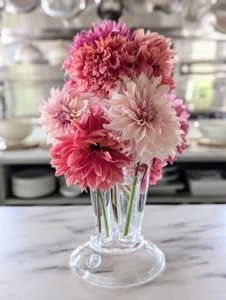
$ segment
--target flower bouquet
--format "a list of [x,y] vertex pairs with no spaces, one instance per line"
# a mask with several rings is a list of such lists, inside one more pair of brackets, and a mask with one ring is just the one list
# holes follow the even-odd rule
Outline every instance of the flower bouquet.
[[50,150],[51,164],[56,170],[56,176],[65,175],[67,185],[80,184],[82,190],[90,190],[96,230],[89,241],[79,246],[70,256],[70,266],[77,275],[96,285],[121,287],[138,285],[153,279],[164,269],[165,261],[164,254],[157,246],[143,238],[141,231],[144,210],[149,184],[155,184],[162,176],[162,169],[168,162],[172,163],[178,153],[182,153],[186,146],[186,136],[188,129],[188,114],[182,100],[175,97],[172,93],[175,83],[171,75],[173,68],[175,51],[171,50],[171,40],[157,34],[139,29],[131,33],[129,27],[110,21],[106,21],[99,25],[93,24],[93,30],[84,31],[76,35],[63,67],[68,78],[63,89],[51,90],[51,96],[40,109],[42,114],[39,121],[44,131],[48,133],[47,142],[53,144]]

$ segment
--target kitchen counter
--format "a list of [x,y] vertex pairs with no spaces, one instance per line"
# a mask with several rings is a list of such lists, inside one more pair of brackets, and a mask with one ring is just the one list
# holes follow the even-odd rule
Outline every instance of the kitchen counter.
[[[214,161],[226,162],[226,147],[202,146],[198,145],[197,140],[203,136],[200,131],[195,128],[190,124],[190,129],[188,135],[189,145],[182,155],[178,155],[177,160],[179,162],[216,162]],[[41,148],[32,148],[34,149],[18,150],[8,150],[0,151],[0,165],[25,164],[45,164],[49,163],[50,159],[48,155],[48,151]],[[40,127],[36,127],[32,134],[27,138],[28,142],[37,142],[45,143],[46,138],[46,134],[42,132]]]
[[[184,152],[182,155],[178,155],[177,160],[179,162],[215,162],[219,161],[226,162],[226,147],[215,147],[199,146],[196,141],[192,141],[190,145]],[[35,149],[17,150],[10,150],[0,151],[0,165],[17,164],[44,164],[49,163],[50,159],[48,155],[48,151],[40,148],[33,148]]]
[[0,284],[0,299],[9,300],[91,300],[139,300],[226,300],[226,205],[190,205],[160,206],[147,206],[143,226],[143,234],[162,249],[166,256],[166,271],[153,282],[137,288],[128,290],[103,290],[78,280],[68,267],[69,256],[73,249],[86,240],[94,230],[91,207],[78,206],[74,207],[0,207],[0,243],[1,247],[0,263],[1,267]]

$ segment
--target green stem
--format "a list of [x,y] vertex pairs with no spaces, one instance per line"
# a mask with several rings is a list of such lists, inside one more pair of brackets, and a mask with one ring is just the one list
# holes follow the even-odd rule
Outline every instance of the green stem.
[[104,205],[104,201],[101,193],[99,189],[98,190],[98,194],[100,202],[101,208],[103,215],[104,220],[104,224],[106,235],[106,237],[109,237],[109,233],[107,220],[106,213]]
[[130,192],[125,186],[121,185],[120,186],[120,187],[124,193],[127,199],[127,201],[130,197],[131,193]]
[[140,163],[138,163],[135,170],[132,186],[132,188],[129,199],[128,204],[127,212],[126,217],[125,226],[123,235],[126,236],[128,233],[129,227],[131,216],[133,202],[135,190],[136,185],[137,181],[137,176],[139,168]]
[[112,200],[114,201],[112,201],[115,206],[117,206],[116,190],[116,186],[113,186],[112,191]]
[[116,187],[115,185],[112,189],[111,199],[112,205],[112,209],[115,222],[118,223],[118,218],[117,203],[116,188]]

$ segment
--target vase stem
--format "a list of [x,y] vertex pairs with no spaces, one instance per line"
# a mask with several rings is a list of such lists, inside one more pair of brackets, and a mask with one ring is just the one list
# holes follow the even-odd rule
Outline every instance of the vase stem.
[[104,201],[101,193],[99,189],[98,188],[98,192],[97,192],[100,202],[101,208],[103,215],[104,220],[104,224],[106,235],[106,237],[109,237],[109,234],[108,225],[106,213],[104,205]]
[[129,199],[130,197],[130,192],[124,185],[120,185],[120,187],[124,193],[127,198]]
[[112,205],[112,210],[115,222],[118,223],[118,218],[117,203],[117,199],[116,190],[116,186],[114,186],[111,190],[112,192],[111,197],[112,195],[111,199]]
[[101,234],[101,224],[100,209],[100,205],[98,197],[98,193],[96,193],[96,197],[94,198],[96,198],[97,212],[97,218],[98,230]]
[[128,233],[130,221],[131,217],[132,207],[134,195],[136,185],[137,181],[137,176],[139,168],[139,166],[140,164],[138,163],[135,170],[132,186],[132,188],[129,199],[127,212],[126,214],[126,218],[124,231],[123,235],[126,236]]

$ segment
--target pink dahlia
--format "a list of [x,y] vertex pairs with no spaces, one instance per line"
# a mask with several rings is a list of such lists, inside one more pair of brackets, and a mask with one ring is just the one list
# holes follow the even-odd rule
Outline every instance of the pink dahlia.
[[185,133],[180,128],[180,124],[184,119],[176,116],[176,110],[172,107],[173,103],[162,96],[169,91],[169,86],[164,85],[160,85],[161,77],[153,78],[149,80],[143,72],[133,83],[127,76],[123,77],[124,87],[124,91],[121,93],[114,92],[110,93],[112,97],[109,101],[110,105],[107,116],[110,123],[107,128],[116,132],[120,141],[125,142],[124,152],[133,157],[134,163],[141,162],[149,165],[153,158],[157,158],[162,161],[166,160],[170,156],[176,156],[176,147],[180,146],[183,140],[181,135]]
[[[177,152],[181,155],[184,151],[187,145],[186,136],[188,132],[189,126],[188,119],[190,115],[187,113],[187,109],[188,109],[184,104],[182,99],[177,99],[175,95],[173,94],[169,94],[171,95],[166,95],[171,102],[172,100],[173,106],[174,110],[175,108],[176,114],[177,116],[182,118],[183,119],[180,123],[180,127],[184,132],[183,136],[182,134],[182,140],[183,138],[182,144],[179,146],[177,146]],[[168,161],[172,164],[175,159],[175,157],[169,157]]]
[[84,117],[80,124],[74,124],[74,133],[63,137],[59,138],[60,142],[50,149],[51,165],[56,168],[56,176],[65,175],[67,184],[68,186],[79,183],[83,191],[88,185],[92,191],[100,188],[106,191],[116,184],[123,182],[123,177],[122,168],[128,166],[130,161],[128,157],[122,153],[123,144],[118,141],[115,136],[105,131],[102,125],[108,123],[103,117],[103,110],[95,108],[96,109],[90,109],[90,113]]
[[150,175],[150,185],[156,185],[157,181],[161,179],[162,177],[162,168],[166,166],[167,164],[167,162],[166,161],[162,161],[156,158],[154,158],[152,162],[152,165]]
[[73,89],[67,90],[64,88],[61,92],[59,89],[55,90],[52,87],[51,92],[51,96],[48,101],[44,101],[44,105],[39,108],[41,115],[38,121],[42,126],[42,130],[48,133],[47,141],[48,145],[50,143],[55,144],[57,141],[57,137],[63,136],[72,132],[72,122],[76,121],[80,121],[81,118],[86,111],[88,107],[92,106],[98,99],[90,93],[83,93],[81,89]]
[[97,40],[100,40],[100,38],[106,39],[109,35],[110,36],[112,37],[120,35],[130,40],[134,39],[134,35],[130,35],[130,29],[124,24],[117,23],[113,21],[108,20],[101,23],[102,24],[97,24],[93,23],[93,30],[84,30],[77,34],[74,39],[74,43],[71,46],[71,48],[69,52],[69,55],[73,55],[75,51],[76,51],[85,44],[89,44],[90,45],[95,46]]
[[[143,179],[141,183],[141,194],[144,194],[146,190],[147,184],[154,185],[156,185],[158,180],[160,180],[162,177],[162,168],[166,166],[167,164],[167,162],[165,161],[163,162],[156,158],[154,158],[151,163],[150,177],[148,180],[147,176],[147,172],[145,176],[143,175]],[[142,175],[143,174],[145,173],[147,169],[147,165],[142,165],[139,167],[139,171]]]
[[124,75],[131,76],[134,72],[134,57],[132,54],[134,46],[132,40],[134,36],[129,34],[129,30],[125,25],[117,24],[111,21],[107,21],[100,25],[94,24],[94,31],[83,31],[81,35],[77,35],[74,42],[71,47],[68,57],[63,64],[63,68],[65,68],[66,74],[70,76],[69,84],[81,87],[86,91],[93,92],[97,95],[103,98],[107,97],[109,89],[115,86],[120,77]]
[[135,31],[135,40],[136,44],[135,49],[135,61],[136,75],[139,76],[143,72],[150,78],[153,76],[157,77],[162,76],[161,84],[169,85],[171,90],[175,88],[175,84],[174,80],[171,76],[173,69],[173,65],[175,61],[173,57],[176,53],[174,50],[170,49],[172,43],[170,39],[165,37],[149,31],[145,34],[143,29],[139,29]]

